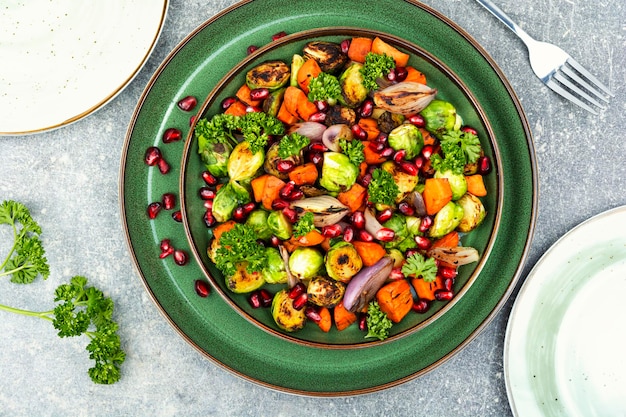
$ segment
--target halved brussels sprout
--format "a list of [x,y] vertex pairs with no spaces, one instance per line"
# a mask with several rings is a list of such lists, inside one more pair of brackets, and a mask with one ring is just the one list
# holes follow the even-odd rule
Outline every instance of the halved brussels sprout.
[[395,248],[404,240],[409,236],[409,233],[405,218],[402,214],[394,213],[389,220],[386,221],[381,225],[394,231],[395,235],[393,240],[385,243],[385,248]]
[[227,166],[228,174],[231,180],[236,181],[241,181],[249,179],[255,176],[259,169],[263,166],[265,155],[262,149],[257,151],[256,153],[252,153],[250,145],[248,141],[243,141],[235,146],[228,159]]
[[424,146],[424,140],[420,131],[415,125],[407,123],[394,128],[388,135],[388,143],[390,147],[397,151],[400,150],[406,150],[405,160],[412,160],[417,156]]
[[236,272],[231,276],[225,277],[226,287],[234,293],[247,293],[258,289],[265,284],[265,280],[260,272],[251,272],[247,271],[247,262],[240,262],[235,265]]
[[479,198],[469,193],[464,194],[457,202],[464,210],[464,215],[457,229],[461,232],[469,232],[473,230],[482,223],[486,215],[486,211],[483,204]]
[[447,178],[452,192],[452,200],[455,201],[462,197],[467,191],[467,182],[464,175],[460,173],[454,173],[450,170],[442,171],[436,171],[434,177],[437,178]]
[[403,200],[407,195],[413,191],[418,184],[419,180],[419,176],[415,175],[411,175],[401,170],[398,165],[392,161],[388,161],[381,164],[381,169],[391,174],[397,186],[399,191],[395,201],[397,203]]
[[447,131],[454,129],[457,122],[457,113],[455,108],[451,103],[441,100],[435,99],[426,107],[420,113],[425,120],[425,128],[430,132],[439,137]]
[[344,104],[350,107],[356,107],[367,98],[368,90],[363,83],[363,76],[361,70],[363,64],[356,62],[352,62],[342,74],[339,79],[342,89],[342,93]]
[[275,60],[277,61],[267,61],[251,69],[246,75],[246,83],[250,89],[263,88],[273,91],[285,86],[290,80],[291,74],[290,67],[282,61]]
[[235,181],[230,181],[218,190],[214,199],[212,211],[213,215],[218,222],[224,222],[230,219],[235,208],[240,205],[245,204],[251,201],[250,195],[247,189]]
[[288,172],[281,172],[277,167],[278,163],[284,160],[287,160],[293,162],[294,166],[300,165],[304,158],[300,155],[293,155],[288,157],[284,159],[279,156],[279,141],[272,144],[269,148],[266,153],[265,160],[263,164],[263,168],[266,172],[279,178],[283,180],[288,179]]
[[320,186],[331,192],[340,192],[348,190],[355,183],[359,173],[359,169],[354,165],[346,155],[336,152],[326,152],[324,155],[324,159],[322,167],[322,174],[320,180]]
[[439,238],[451,232],[458,227],[462,220],[464,215],[464,210],[462,206],[456,203],[451,201],[442,208],[435,216],[433,220],[433,223],[429,230],[429,236],[435,238]]
[[363,266],[362,260],[355,248],[350,242],[340,241],[331,247],[326,254],[325,258],[325,262],[327,273],[330,277],[338,281],[347,282],[360,271]]
[[227,177],[227,164],[230,154],[233,149],[231,145],[227,143],[209,143],[207,139],[203,136],[198,137],[198,152],[203,163],[211,174],[217,177]]
[[356,112],[352,109],[344,106],[338,105],[334,105],[329,108],[326,114],[325,123],[328,126],[343,124],[350,126],[354,125],[357,121]]
[[347,54],[343,53],[340,45],[336,43],[323,41],[313,41],[306,44],[303,49],[304,56],[310,59],[314,59],[319,65],[321,70],[326,73],[332,73],[342,68],[349,61]]
[[270,94],[263,102],[262,107],[264,112],[272,116],[276,117],[277,115],[283,100],[286,88],[280,88],[270,93]]
[[288,278],[284,262],[280,254],[279,250],[273,247],[268,247],[265,249],[268,262],[267,266],[261,272],[264,279],[268,284],[280,284],[287,283]]
[[272,234],[282,240],[288,240],[292,235],[292,225],[282,211],[271,211],[268,216],[267,220],[267,224]]
[[405,118],[403,115],[386,111],[382,111],[377,119],[379,128],[382,132],[389,133],[394,129],[399,126],[404,122]]
[[311,247],[298,247],[293,251],[289,257],[289,269],[292,275],[293,275],[301,280],[307,280],[317,275],[324,263],[324,258],[322,254],[318,249]]
[[308,301],[319,306],[331,308],[340,302],[345,292],[346,287],[343,283],[324,276],[318,276],[311,279],[307,287]]
[[266,240],[272,237],[272,232],[268,225],[267,220],[269,216],[269,212],[265,210],[261,209],[256,209],[251,212],[246,220],[245,224],[253,229],[257,235],[259,239]]
[[275,294],[272,302],[271,309],[272,316],[278,327],[288,332],[291,332],[299,330],[303,328],[306,322],[305,308],[298,310],[293,307],[293,300],[290,298],[287,290],[281,290]]
[[292,58],[291,66],[290,85],[290,86],[294,87],[298,87],[299,85],[297,78],[298,73],[305,61],[303,57],[301,55],[295,54],[294,54]]

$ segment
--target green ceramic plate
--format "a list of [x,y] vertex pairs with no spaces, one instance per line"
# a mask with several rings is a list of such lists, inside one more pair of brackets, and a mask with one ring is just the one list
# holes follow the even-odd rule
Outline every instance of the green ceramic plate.
[[[479,133],[485,153],[493,162],[494,169],[485,179],[489,194],[482,200],[488,214],[480,227],[462,238],[462,244],[476,248],[482,256],[481,261],[461,268],[455,280],[455,298],[448,302],[434,301],[426,314],[409,314],[391,329],[389,338],[382,342],[373,338],[366,339],[356,325],[339,332],[334,326],[327,334],[312,324],[297,332],[284,332],[277,326],[272,318],[270,309],[255,309],[250,306],[247,294],[236,294],[228,289],[222,274],[216,268],[207,255],[207,248],[211,244],[212,233],[208,232],[204,219],[206,209],[198,191],[207,184],[201,179],[201,174],[206,168],[197,153],[198,144],[193,135],[189,134],[183,155],[180,190],[183,219],[194,256],[215,288],[234,308],[254,324],[278,336],[296,342],[324,347],[342,348],[368,347],[375,344],[388,343],[417,331],[432,323],[452,307],[463,295],[477,278],[488,256],[496,237],[499,224],[502,192],[499,180],[500,155],[486,116],[473,94],[451,70],[425,51],[413,44],[381,32],[357,28],[334,27],[307,30],[286,36],[263,47],[254,54],[248,56],[238,65],[216,86],[198,112],[198,118],[203,117],[209,118],[223,111],[220,106],[223,100],[236,94],[237,90],[245,81],[245,75],[251,69],[267,60],[281,60],[289,62],[294,54],[301,54],[305,44],[310,41],[325,41],[339,43],[343,40],[355,37],[380,38],[387,43],[411,54],[409,63],[426,75],[429,85],[438,89],[437,98],[448,100],[454,104],[466,124],[475,128]],[[275,293],[286,285],[266,285],[270,292]]]
[[[168,57],[153,76],[139,102],[129,127],[122,159],[120,190],[122,216],[132,256],[146,289],[166,318],[185,340],[209,359],[238,375],[262,385],[283,391],[308,395],[329,396],[370,392],[399,384],[431,370],[467,344],[490,320],[504,303],[515,285],[524,262],[535,223],[537,191],[536,165],[529,127],[518,100],[499,69],[482,48],[461,29],[439,13],[415,1],[389,0],[359,4],[359,13],[353,13],[354,1],[320,0],[311,8],[310,3],[292,2],[287,9],[280,0],[256,0],[239,3],[223,11],[192,32]],[[243,59],[248,45],[265,45],[276,32],[295,33],[314,28],[338,26],[359,27],[391,34],[415,44],[427,51],[452,70],[467,86],[485,111],[501,156],[498,181],[502,184],[500,226],[490,254],[475,282],[447,313],[420,331],[387,343],[360,349],[328,349],[306,346],[281,339],[251,324],[215,293],[203,299],[194,291],[194,281],[204,279],[201,267],[194,262],[178,267],[171,257],[160,259],[159,242],[167,237],[175,247],[191,252],[182,224],[173,220],[167,211],[161,211],[155,220],[149,220],[146,214],[148,203],[160,200],[165,192],[177,193],[184,142],[163,143],[161,138],[166,128],[175,127],[188,134],[191,114],[178,109],[175,102],[189,94],[203,100],[220,80]],[[144,163],[145,150],[157,145],[172,169],[165,175]]]

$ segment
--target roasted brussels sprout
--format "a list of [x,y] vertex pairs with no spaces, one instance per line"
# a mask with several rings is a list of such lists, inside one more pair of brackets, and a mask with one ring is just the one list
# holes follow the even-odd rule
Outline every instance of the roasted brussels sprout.
[[341,75],[339,79],[342,89],[343,103],[350,107],[356,107],[367,98],[368,90],[363,83],[363,75],[361,71],[363,65],[356,62],[352,62]]
[[389,133],[394,129],[399,126],[404,122],[405,118],[403,115],[386,111],[382,111],[377,119],[379,128],[382,132]]
[[486,211],[483,204],[479,198],[469,193],[467,193],[457,201],[457,204],[463,207],[464,213],[461,221],[457,228],[461,232],[469,232],[473,230],[482,223],[486,215]]
[[347,282],[360,271],[363,266],[362,260],[355,248],[350,242],[340,241],[331,247],[326,254],[325,261],[326,269],[328,276],[338,281]]
[[319,65],[321,70],[326,73],[333,73],[341,69],[349,61],[347,54],[343,53],[339,44],[325,41],[313,41],[306,44],[303,49],[304,56],[310,59],[314,59]]
[[343,154],[336,152],[325,152],[320,181],[320,186],[331,192],[341,192],[349,189],[355,183],[359,173],[358,167],[351,163],[349,157]]
[[425,121],[425,129],[439,137],[447,131],[454,129],[457,121],[457,113],[455,108],[451,103],[441,100],[435,99],[425,108],[420,113]]
[[278,164],[282,161],[287,160],[291,162],[296,166],[301,164],[303,160],[302,154],[296,155],[292,155],[284,159],[279,156],[279,141],[272,143],[267,151],[265,156],[265,160],[263,164],[263,168],[266,172],[283,180],[286,180],[288,177],[288,172],[282,172],[277,168]]
[[203,163],[211,174],[217,177],[223,177],[227,176],[227,164],[229,156],[233,149],[231,145],[226,143],[209,143],[202,135],[198,139],[198,152]]
[[419,180],[419,176],[409,174],[401,170],[395,163],[391,161],[387,161],[381,165],[381,169],[382,169],[392,175],[394,181],[398,187],[399,192],[396,198],[396,203],[402,201],[405,197],[407,195],[413,191],[418,184]]
[[267,218],[267,224],[272,234],[282,240],[288,240],[292,235],[292,225],[283,213],[282,211],[271,211]]
[[317,276],[311,279],[307,287],[308,300],[313,304],[324,307],[331,308],[340,302],[345,292],[345,284],[339,281],[323,276]]
[[236,272],[231,276],[225,277],[226,287],[234,293],[247,293],[256,290],[265,284],[265,281],[261,273],[257,272],[251,272],[247,271],[247,262],[241,262],[235,265]]
[[424,140],[420,131],[415,125],[406,123],[408,124],[402,124],[391,131],[388,136],[388,143],[390,147],[397,151],[404,150],[406,154],[404,159],[411,160],[417,156],[424,146]]
[[230,219],[235,208],[240,205],[245,204],[251,201],[250,195],[247,189],[235,181],[230,181],[218,190],[213,201],[213,207],[212,209],[213,215],[218,222],[224,222]]
[[263,166],[265,155],[262,149],[253,154],[250,145],[248,141],[242,141],[234,148],[229,157],[227,164],[228,175],[232,181],[241,181],[251,179],[259,170]]
[[306,322],[305,309],[298,310],[294,308],[292,299],[290,298],[287,290],[281,290],[275,294],[272,302],[271,309],[272,316],[277,326],[287,332],[291,332],[299,330],[303,328]]
[[305,61],[303,57],[301,55],[295,54],[294,54],[292,58],[291,66],[290,85],[290,86],[294,87],[298,87],[299,85],[297,78],[298,73]]
[[462,220],[464,215],[464,210],[462,206],[456,203],[451,201],[442,208],[435,216],[433,220],[433,223],[429,230],[429,236],[435,238],[439,238],[449,233],[458,227]]
[[356,113],[353,109],[343,106],[339,105],[331,106],[326,114],[325,123],[328,126],[330,126],[342,124],[350,126],[356,124]]
[[437,178],[447,178],[452,192],[452,200],[456,201],[464,195],[467,191],[467,182],[464,175],[460,173],[454,173],[450,170],[442,171],[436,171],[434,177]]
[[290,80],[291,74],[290,67],[282,61],[267,61],[247,71],[246,78],[246,83],[250,89],[262,88],[266,88],[271,91],[276,90],[287,85]]
[[270,95],[263,101],[262,108],[264,112],[272,116],[276,117],[277,115],[283,100],[286,88],[280,88],[270,93]]
[[272,232],[268,225],[267,221],[270,213],[265,210],[261,209],[256,209],[251,212],[246,220],[245,224],[254,230],[257,235],[259,239],[265,240],[270,238],[272,236]]
[[287,283],[288,277],[284,262],[280,254],[279,250],[273,247],[268,247],[265,249],[268,262],[266,267],[261,272],[262,275],[265,281],[270,284],[280,284]]
[[385,248],[397,248],[399,244],[405,240],[409,235],[409,231],[404,216],[397,213],[394,213],[389,220],[386,221],[381,225],[394,231],[395,235],[393,240],[385,243]]
[[293,251],[289,257],[289,269],[292,274],[293,275],[301,280],[309,279],[317,275],[324,262],[323,254],[318,249],[311,247],[298,247]]

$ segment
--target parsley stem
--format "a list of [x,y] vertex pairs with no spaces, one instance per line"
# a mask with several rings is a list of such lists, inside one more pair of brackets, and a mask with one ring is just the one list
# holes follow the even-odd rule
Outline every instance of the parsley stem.
[[37,317],[51,321],[53,321],[53,318],[49,316],[54,313],[53,311],[37,312],[26,310],[16,308],[0,304],[0,310],[6,311],[12,313],[24,315]]
[[[0,266],[0,271],[2,271],[10,259],[14,252],[16,248],[18,240],[17,228],[16,228],[15,224],[12,225],[13,231],[13,244],[2,264]],[[13,272],[8,273],[4,272],[6,273],[1,273],[0,276],[7,275],[8,275]]]

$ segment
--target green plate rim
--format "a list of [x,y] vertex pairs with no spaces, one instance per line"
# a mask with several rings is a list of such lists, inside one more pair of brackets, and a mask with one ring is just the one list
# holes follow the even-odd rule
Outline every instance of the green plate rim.
[[[400,384],[424,374],[444,362],[468,344],[494,317],[510,296],[522,271],[535,227],[538,188],[537,169],[531,131],[518,98],[500,69],[484,49],[461,28],[439,12],[416,1],[381,1],[362,9],[359,16],[348,14],[340,1],[320,0],[318,13],[308,9],[300,14],[291,9],[271,8],[278,0],[247,0],[236,4],[215,15],[193,31],[172,51],[155,72],[141,96],[129,125],[122,153],[119,183],[121,219],[133,263],[147,292],[161,313],[183,339],[212,362],[247,380],[266,387],[294,394],[313,396],[342,396],[368,393]],[[485,108],[503,154],[502,181],[504,185],[503,227],[505,232],[498,235],[492,254],[479,277],[489,281],[489,291],[477,281],[447,315],[422,331],[394,342],[365,349],[334,350],[306,347],[280,340],[251,325],[236,313],[218,296],[198,297],[193,289],[194,281],[202,278],[202,272],[193,262],[183,267],[175,266],[171,257],[160,260],[158,244],[163,237],[171,237],[175,246],[189,250],[182,225],[172,221],[167,213],[161,213],[157,219],[150,221],[145,214],[147,205],[166,191],[178,192],[177,164],[182,145],[170,144],[161,146],[160,138],[165,128],[175,125],[188,130],[189,114],[177,114],[176,101],[188,92],[193,79],[206,70],[207,55],[226,59],[224,50],[233,43],[250,44],[296,24],[300,30],[316,26],[317,19],[326,19],[326,26],[357,26],[345,23],[358,20],[359,26],[403,36],[400,26],[384,21],[385,14],[398,12],[394,17],[426,21],[439,31],[450,35],[434,54],[459,74],[452,60],[450,47],[460,48],[469,64],[479,65],[482,71],[461,75]],[[209,35],[219,39],[218,27],[233,19],[241,23],[236,36],[228,39],[211,53],[192,46],[196,38]],[[159,145],[174,171],[167,175],[160,175],[156,169],[146,167],[143,161],[145,148]],[[177,61],[186,59],[198,62],[198,68],[176,67]],[[178,83],[165,85],[163,79],[178,76]],[[255,16],[255,27],[245,28],[251,24],[241,17]],[[487,82],[494,89],[488,93],[477,88]],[[426,32],[424,42],[441,43],[444,39],[431,39]],[[499,139],[507,134],[506,148]],[[272,10],[271,16],[263,16],[263,10]],[[209,92],[196,93],[201,99]]]

